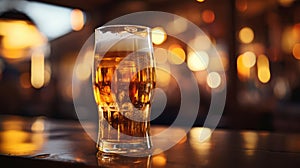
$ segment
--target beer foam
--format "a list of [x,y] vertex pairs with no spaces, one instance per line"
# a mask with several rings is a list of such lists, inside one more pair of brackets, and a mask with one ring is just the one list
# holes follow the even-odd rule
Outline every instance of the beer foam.
[[106,32],[105,33],[99,32],[98,34],[98,38],[96,38],[97,42],[101,42],[106,43],[104,42],[110,43],[111,41],[115,41],[121,39],[128,38],[134,34],[129,33],[124,31],[124,34],[122,31],[122,33],[118,33]]
[[95,39],[96,45],[98,51],[131,51],[139,49],[147,48],[149,47],[149,43],[148,38],[144,37],[140,36],[142,35],[130,33],[126,31],[124,31],[120,33],[105,32],[105,33],[100,32],[96,33]]

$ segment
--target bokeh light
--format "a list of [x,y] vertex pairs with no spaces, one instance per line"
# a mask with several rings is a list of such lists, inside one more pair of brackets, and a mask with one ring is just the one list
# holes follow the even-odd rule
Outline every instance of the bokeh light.
[[202,14],[202,20],[206,23],[213,23],[215,19],[215,13],[211,10],[207,9],[203,11]]
[[251,52],[252,51],[248,51],[246,52],[241,55],[242,59],[242,63],[243,63],[245,67],[250,68],[254,66],[256,62],[256,57],[255,53]]
[[35,26],[25,21],[1,21],[0,24],[0,35],[2,35],[3,36],[2,47],[8,49],[21,49],[29,47],[35,47],[45,43],[46,39],[39,31]]
[[198,128],[194,128],[190,130],[190,136],[191,136],[190,140],[195,140],[199,142],[202,142],[209,141],[211,137],[212,131],[210,128],[204,127],[196,127]]
[[237,68],[238,76],[241,81],[245,81],[250,78],[250,68],[249,68],[244,65],[242,55],[240,55],[239,57],[238,55],[237,62]]
[[263,55],[259,55],[257,59],[257,75],[260,82],[265,83],[269,82],[269,81],[271,77],[270,69],[269,65],[269,61],[267,57],[268,56],[266,56],[262,54]]
[[11,155],[18,155],[22,156],[27,155],[31,155],[35,153],[36,151],[41,149],[43,144],[44,144],[45,140],[45,139],[42,133],[31,134],[25,131],[21,130],[4,130],[0,135],[1,141],[0,148],[0,152],[3,153],[7,153]]
[[296,59],[300,60],[300,43],[296,43],[293,47],[293,52],[292,50],[293,54],[293,55]]
[[239,38],[242,43],[246,43],[247,44],[252,42],[254,38],[254,31],[249,27],[243,27],[239,32]]
[[269,82],[271,76],[270,71],[267,67],[258,67],[258,78],[260,82],[265,83]]
[[188,55],[187,62],[188,68],[193,71],[198,71],[205,70],[208,66],[209,61],[209,57],[207,53],[203,51],[196,52],[192,51],[190,51]]
[[79,9],[73,9],[71,12],[71,24],[72,28],[74,31],[78,31],[82,29],[84,25],[85,19],[84,13]]
[[152,166],[157,167],[165,167],[167,162],[167,158],[165,154],[162,149],[158,148],[154,150],[154,153],[158,153],[158,154],[153,156],[152,161]]
[[167,162],[167,159],[165,155],[163,154],[158,154],[160,155],[155,155],[152,159],[152,163],[154,167],[165,167]]
[[37,51],[32,54],[31,61],[31,83],[34,88],[41,88],[44,84],[44,74],[45,76],[44,69],[45,71],[44,64],[44,53]]
[[15,61],[19,61],[25,59],[29,57],[30,58],[31,53],[31,49],[45,45],[48,41],[46,37],[40,32],[39,31],[36,26],[28,22],[24,21],[2,20],[0,22],[0,38],[1,36],[0,41],[0,54],[4,57],[9,60]]
[[167,35],[165,31],[162,27],[156,27],[152,29],[151,34],[152,38],[152,42],[157,45],[159,45],[163,43],[167,38]]
[[31,127],[31,130],[34,132],[43,132],[45,129],[45,119],[42,117],[38,117],[33,123]]
[[207,84],[209,87],[215,89],[213,88],[218,88],[220,86],[221,82],[221,77],[219,73],[215,72],[210,72],[207,77]]
[[278,0],[279,4],[286,7],[293,5],[291,4],[296,0]]
[[169,50],[168,59],[168,61],[172,64],[182,64],[185,60],[186,56],[185,52],[181,46],[177,44],[174,44],[170,46],[168,50]]

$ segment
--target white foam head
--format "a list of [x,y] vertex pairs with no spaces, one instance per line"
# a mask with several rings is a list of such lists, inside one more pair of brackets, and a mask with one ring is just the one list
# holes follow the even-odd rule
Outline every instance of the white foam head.
[[149,32],[144,31],[142,32],[135,31],[131,32],[128,32],[125,26],[124,30],[116,33],[112,33],[111,31],[103,32],[99,30],[96,30],[95,35],[95,42],[96,48],[98,52],[117,51],[134,51],[145,48],[149,48],[149,46],[151,43]]

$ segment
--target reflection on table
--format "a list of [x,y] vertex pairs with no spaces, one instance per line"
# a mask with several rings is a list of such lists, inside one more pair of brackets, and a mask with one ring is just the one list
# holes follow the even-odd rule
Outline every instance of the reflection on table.
[[[38,167],[38,166],[49,167],[53,166],[58,167],[112,167],[116,166],[121,167],[263,167],[294,167],[300,164],[300,134],[290,133],[278,133],[262,131],[244,131],[222,130],[218,129],[213,131],[208,128],[196,127],[191,129],[187,135],[182,137],[173,147],[165,151],[159,149],[155,149],[157,154],[151,156],[139,158],[133,158],[122,156],[114,156],[97,153],[95,143],[87,133],[82,128],[79,122],[75,121],[57,120],[53,120],[41,117],[31,118],[12,116],[0,116],[0,162],[8,164],[12,167],[19,167],[23,166]],[[183,129],[177,127],[171,129],[171,133],[160,139],[153,139],[153,143],[170,143],[182,133]],[[167,127],[152,125],[152,131],[154,135],[166,129]],[[94,130],[96,126],[90,125],[89,129]]]

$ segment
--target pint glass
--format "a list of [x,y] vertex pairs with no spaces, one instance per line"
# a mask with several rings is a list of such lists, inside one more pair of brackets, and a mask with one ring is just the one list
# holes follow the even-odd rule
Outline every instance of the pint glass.
[[96,103],[98,107],[99,125],[97,147],[99,151],[108,153],[129,155],[134,154],[145,154],[151,152],[151,142],[149,133],[150,129],[150,112],[151,100],[153,96],[153,91],[155,87],[155,63],[153,55],[153,49],[150,32],[151,29],[147,27],[134,25],[109,25],[95,29],[95,50],[93,70],[93,89]]

